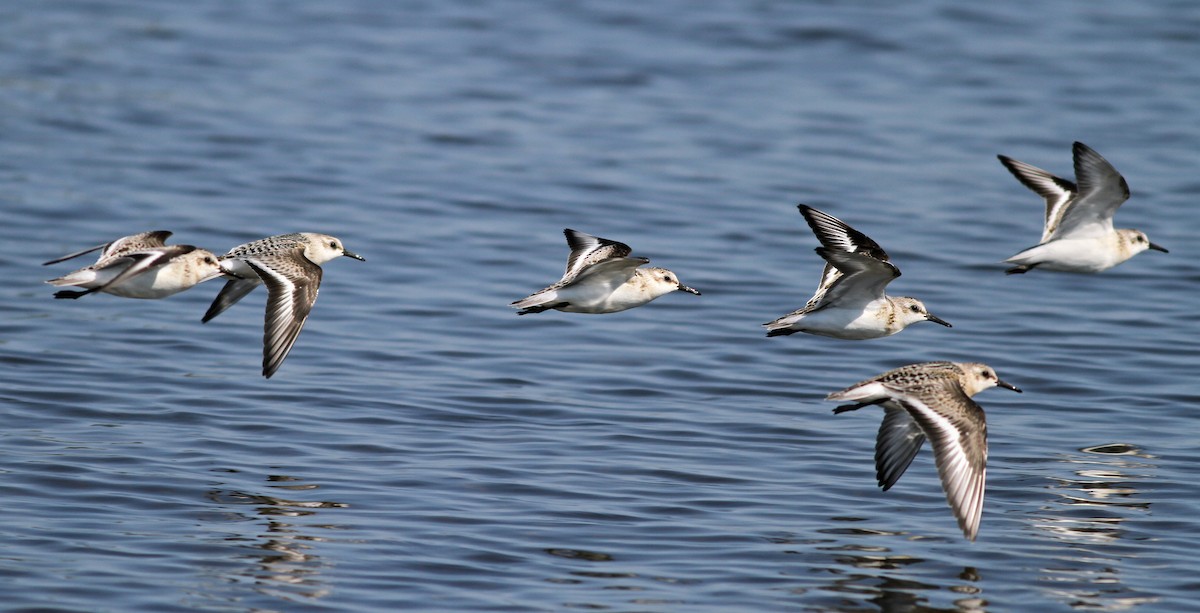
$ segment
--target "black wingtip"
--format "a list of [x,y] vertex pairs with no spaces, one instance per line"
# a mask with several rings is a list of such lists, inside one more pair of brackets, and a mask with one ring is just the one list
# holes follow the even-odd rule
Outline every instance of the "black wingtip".
[[873,403],[857,403],[855,404],[851,404],[841,405],[833,409],[832,412],[835,414],[839,414],[860,409],[864,407],[868,406]]

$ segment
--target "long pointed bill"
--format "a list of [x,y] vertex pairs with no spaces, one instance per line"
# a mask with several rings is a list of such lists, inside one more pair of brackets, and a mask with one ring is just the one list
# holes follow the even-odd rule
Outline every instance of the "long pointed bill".
[[677,290],[691,293],[695,295],[701,295],[701,292],[695,289],[685,285],[679,284]]
[[1150,241],[1148,248],[1154,250],[1159,251],[1165,253],[1169,253],[1169,251],[1165,248]]
[[364,257],[362,256],[344,249],[342,254],[347,257],[361,261],[366,261]]
[[927,319],[928,321],[942,325],[946,327],[953,327],[950,323],[932,314],[927,314]]
[[1001,380],[997,379],[996,383],[997,387],[1002,387],[1014,391],[1018,393],[1023,393],[1022,390],[1011,384]]

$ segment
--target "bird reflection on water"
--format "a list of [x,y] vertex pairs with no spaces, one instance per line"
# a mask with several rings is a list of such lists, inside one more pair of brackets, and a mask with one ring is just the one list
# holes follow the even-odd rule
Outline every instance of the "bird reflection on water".
[[[332,590],[321,578],[321,571],[328,565],[313,550],[314,544],[327,540],[310,532],[315,529],[331,527],[331,522],[309,523],[303,519],[317,516],[320,510],[347,507],[345,503],[286,499],[275,495],[233,490],[214,489],[207,492],[207,498],[222,509],[223,526],[262,526],[265,518],[265,526],[261,532],[232,535],[224,540],[243,545],[236,558],[254,562],[251,566],[241,568],[223,579],[238,584],[252,584],[254,590],[264,595],[289,601],[301,599],[314,600],[327,596]],[[280,475],[267,476],[268,488],[295,491],[315,490],[320,486],[304,483],[298,478]],[[253,506],[253,512],[238,509],[237,505]]]
[[1079,608],[1102,611],[1122,611],[1157,602],[1158,597],[1124,584],[1119,573],[1127,558],[1139,557],[1137,553],[1125,547],[1127,541],[1136,541],[1124,524],[1130,520],[1145,517],[1150,513],[1151,504],[1142,494],[1139,482],[1151,477],[1157,468],[1154,457],[1129,444],[1113,443],[1086,447],[1079,450],[1082,455],[1067,455],[1061,460],[1071,465],[1072,476],[1056,480],[1049,488],[1056,497],[1034,521],[1037,527],[1066,548],[1043,564],[1041,582],[1051,597]]
[[[939,571],[934,576],[922,568],[930,561],[913,555],[893,553],[890,547],[879,545],[877,537],[906,539],[904,533],[852,528],[833,528],[819,531],[835,538],[800,539],[794,536],[777,536],[769,539],[771,543],[800,546],[797,550],[787,552],[807,556],[819,551],[825,559],[824,580],[817,584],[791,590],[804,604],[816,607],[823,611],[865,612],[877,609],[882,612],[915,612],[980,613],[986,611],[987,602],[980,586],[982,580],[981,571],[969,566],[947,573]],[[959,580],[950,585],[930,582],[934,577],[951,577]],[[846,542],[847,537],[867,537],[874,544]],[[851,518],[834,518],[834,521],[858,521]]]

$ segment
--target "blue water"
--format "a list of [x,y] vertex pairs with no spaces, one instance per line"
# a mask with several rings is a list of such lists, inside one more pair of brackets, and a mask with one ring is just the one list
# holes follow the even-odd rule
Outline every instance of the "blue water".
[[[1197,404],[1200,189],[1200,6],[1192,2],[818,3],[569,2],[65,2],[12,4],[0,9],[0,394],[0,607],[10,611],[1184,611],[1200,592]],[[260,378],[263,291],[206,325],[198,322],[219,282],[156,302],[100,295],[58,302],[43,281],[71,269],[40,262],[127,234],[159,228],[217,252],[258,237],[301,230],[332,233],[369,260],[326,263],[321,296],[291,356],[272,380]],[[928,450],[889,493],[875,487],[872,448],[879,411],[832,415],[823,395],[892,367],[930,359],[983,360],[1026,393],[984,392],[991,441],[986,504],[978,542],[963,540],[945,503]],[[999,152],[1070,177],[1070,142],[1087,142],[1123,172],[1134,194],[1116,218],[1172,251],[1147,253],[1101,275],[1003,275],[1000,260],[1036,242],[1043,204],[996,163]],[[795,203],[804,202],[841,217],[882,244],[905,273],[889,291],[919,297],[954,329],[923,323],[885,340],[850,342],[800,335],[766,340],[759,325],[806,302],[823,265]],[[603,317],[552,312],[517,318],[506,304],[556,280],[565,261],[564,226],[623,241],[704,293],[670,295],[642,308]]]

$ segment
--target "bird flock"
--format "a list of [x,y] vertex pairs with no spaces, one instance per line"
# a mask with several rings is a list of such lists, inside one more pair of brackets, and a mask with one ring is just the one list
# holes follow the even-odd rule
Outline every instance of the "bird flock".
[[322,275],[320,265],[341,255],[362,261],[363,257],[347,250],[336,237],[314,233],[296,233],[268,237],[235,247],[220,257],[192,245],[166,245],[165,240],[173,233],[166,231],[152,231],[129,236],[49,261],[45,265],[54,264],[99,250],[102,254],[94,264],[49,281],[51,285],[80,287],[84,290],[61,290],[54,295],[59,299],[76,299],[88,294],[102,292],[128,298],[155,299],[173,295],[212,278],[224,275],[228,280],[203,317],[202,322],[206,323],[240,300],[261,284],[266,284],[268,293],[264,327],[263,376],[269,378],[277,371],[295,343],[316,300]]
[[[324,262],[343,256],[362,261],[366,258],[347,250],[337,237],[314,233],[295,233],[269,237],[240,245],[220,256],[191,245],[166,245],[169,231],[152,231],[128,236],[46,262],[52,265],[99,250],[96,263],[46,282],[54,286],[83,288],[55,292],[56,299],[76,299],[96,292],[137,299],[161,299],[221,276],[227,281],[201,319],[206,324],[261,285],[267,286],[262,373],[267,379],[277,372],[294,345],[317,298]],[[987,429],[984,411],[971,397],[994,386],[1022,392],[1003,380],[987,364],[940,361],[905,365],[827,395],[826,400],[844,402],[832,411],[838,414],[878,404],[884,411],[875,446],[876,478],[885,492],[897,482],[928,438],[944,493],[961,530],[973,542],[979,531],[986,477]],[[1096,274],[1147,250],[1167,251],[1138,230],[1113,228],[1112,217],[1131,194],[1124,178],[1108,161],[1082,142],[1073,143],[1074,182],[1001,154],[997,158],[1020,182],[1046,200],[1044,229],[1039,243],[1008,258],[1006,274],[1023,274],[1035,269]],[[951,328],[916,298],[888,296],[884,289],[902,273],[879,244],[836,217],[801,203],[798,209],[822,246],[814,249],[826,262],[814,295],[802,308],[764,324],[768,338],[803,333],[848,340],[865,340],[894,335],[914,323],[927,321]],[[631,256],[632,249],[624,243],[565,228],[564,233],[570,250],[565,272],[558,281],[511,304],[520,316],[554,310],[571,313],[606,314],[638,307],[675,291],[701,295],[666,268],[646,267],[648,258]]]

